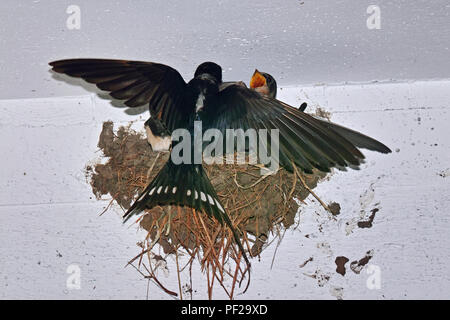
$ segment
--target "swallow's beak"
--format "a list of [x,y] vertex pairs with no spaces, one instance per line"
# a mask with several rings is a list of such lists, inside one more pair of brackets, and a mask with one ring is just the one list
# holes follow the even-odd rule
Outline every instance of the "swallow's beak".
[[250,84],[250,88],[255,89],[266,85],[266,79],[256,68],[255,71],[251,79]]

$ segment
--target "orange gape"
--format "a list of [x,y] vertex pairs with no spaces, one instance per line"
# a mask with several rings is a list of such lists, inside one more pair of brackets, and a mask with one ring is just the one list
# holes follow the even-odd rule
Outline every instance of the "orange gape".
[[250,88],[252,88],[252,89],[264,86],[266,84],[266,80],[264,76],[257,70],[255,70],[250,82]]

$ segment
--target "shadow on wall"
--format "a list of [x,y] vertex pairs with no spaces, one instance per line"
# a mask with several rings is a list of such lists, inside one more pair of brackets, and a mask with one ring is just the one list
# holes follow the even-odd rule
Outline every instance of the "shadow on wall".
[[124,113],[131,115],[138,115],[144,113],[149,109],[146,105],[134,108],[130,108],[125,105],[124,101],[118,100],[114,98],[108,93],[99,89],[95,84],[88,83],[80,78],[71,77],[67,75],[58,73],[51,70],[49,72],[54,80],[61,81],[72,86],[82,87],[87,91],[94,94],[98,95],[102,99],[106,100],[110,100],[112,106],[117,108],[124,109]]

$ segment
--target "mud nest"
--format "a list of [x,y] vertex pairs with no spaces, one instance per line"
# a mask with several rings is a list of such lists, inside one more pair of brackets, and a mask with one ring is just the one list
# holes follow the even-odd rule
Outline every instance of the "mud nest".
[[[187,270],[191,274],[193,261],[198,261],[206,274],[208,297],[212,298],[214,284],[218,282],[231,300],[235,294],[237,287],[245,280],[249,280],[248,268],[243,262],[242,256],[233,240],[232,232],[214,219],[210,219],[203,213],[187,207],[165,206],[151,209],[137,219],[139,226],[147,231],[147,236],[140,244],[141,252],[129,262],[148,279],[152,279],[168,294],[182,297],[190,293],[192,298],[192,282],[182,288],[179,274]],[[261,176],[260,167],[252,165],[215,165],[204,165],[210,179],[246,249],[251,257],[258,257],[267,244],[268,237],[281,227],[288,228],[294,224],[299,207],[298,203],[304,200],[326,174],[319,171],[313,174],[290,173],[282,169],[271,175]],[[168,159],[169,153],[161,153],[153,152],[145,137],[140,133],[123,126],[114,132],[113,122],[104,122],[98,145],[108,161],[87,167],[91,182],[92,190],[98,199],[107,194],[125,210],[129,208],[134,199],[156,175]],[[162,266],[166,269],[166,258],[155,252],[155,244],[159,244],[165,255],[175,255],[178,278],[178,293],[165,287],[158,279],[156,269]],[[181,250],[190,257],[184,266],[179,265],[178,257]]]

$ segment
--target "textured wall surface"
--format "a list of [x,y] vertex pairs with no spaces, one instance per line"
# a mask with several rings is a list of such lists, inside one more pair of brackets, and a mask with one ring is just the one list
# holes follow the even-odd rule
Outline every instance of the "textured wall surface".
[[[30,1],[2,0],[0,6],[0,64],[2,68],[2,80],[0,84],[0,98],[42,97],[85,94],[81,88],[64,86],[52,81],[46,62],[58,59],[77,57],[94,57],[158,61],[174,66],[187,78],[191,77],[196,66],[204,61],[213,60],[222,65],[227,78],[248,80],[255,67],[277,75],[278,82],[283,85],[313,85],[319,83],[339,83],[441,78],[450,78],[450,22],[450,3],[445,0],[333,0],[270,0],[248,1],[234,0],[218,1],[202,0],[180,1],[153,0],[149,1],[122,0]],[[78,5],[81,13],[80,30],[69,30],[66,26],[68,5]],[[366,25],[369,5],[378,5],[380,9],[380,30],[369,30]]]
[[[450,298],[450,182],[450,72],[449,52],[450,40],[449,5],[447,1],[307,1],[193,1],[182,3],[162,1],[3,1],[1,5],[0,34],[0,151],[0,298],[60,298],[64,299],[103,298],[146,299],[148,283],[132,268],[123,266],[140,250],[135,244],[145,236],[133,226],[121,224],[121,209],[116,207],[99,217],[111,199],[95,200],[83,170],[88,163],[102,160],[96,144],[104,121],[113,120],[116,126],[135,121],[134,127],[140,130],[148,114],[143,107],[136,112],[113,106],[75,81],[61,81],[49,71],[47,64],[51,60],[73,57],[101,57],[149,60],[171,64],[188,79],[197,64],[204,60],[214,60],[222,64],[226,80],[249,79],[255,67],[273,74],[283,87],[278,98],[296,106],[307,100],[311,112],[318,106],[330,112],[333,121],[366,133],[386,143],[394,152],[388,156],[366,151],[367,160],[360,170],[338,171],[316,188],[316,192],[325,202],[338,201],[342,212],[334,220],[310,196],[300,210],[298,228],[287,230],[279,246],[276,241],[264,251],[260,261],[253,260],[252,283],[247,293],[235,298],[266,299],[335,299]],[[377,3],[381,10],[381,30],[370,30],[366,28],[367,6]],[[71,3],[81,8],[81,30],[70,30],[66,28],[67,8]],[[66,284],[71,266],[80,267],[81,289],[69,289]],[[206,298],[206,290],[202,274],[194,269],[194,298]],[[169,276],[163,282],[176,291],[175,261],[169,261]],[[348,258],[345,276],[336,272],[335,259],[340,256]],[[350,269],[351,262],[363,259],[368,252],[371,258],[358,273]],[[151,299],[169,299],[152,283],[148,294]],[[225,298],[218,288],[214,297]]]
[[[254,259],[252,284],[247,294],[236,298],[344,298],[449,298],[450,286],[449,219],[450,191],[450,127],[450,82],[418,82],[417,83],[323,87],[285,88],[280,91],[280,98],[294,105],[306,100],[312,108],[319,106],[332,112],[333,120],[371,135],[386,143],[394,152],[388,156],[366,151],[367,161],[359,171],[336,172],[316,188],[316,193],[326,202],[335,201],[341,205],[341,214],[334,220],[310,197],[301,208],[299,225],[296,230],[288,230],[277,250],[273,268],[271,264],[276,246],[275,242],[263,252],[260,263]],[[123,265],[139,251],[135,243],[144,237],[135,228],[122,225],[120,217],[122,211],[116,207],[102,216],[98,216],[110,200],[96,201],[84,175],[84,165],[101,157],[96,146],[103,121],[111,119],[117,124],[125,124],[140,117],[128,114],[94,95],[76,97],[15,100],[0,100],[0,146],[4,155],[1,160],[0,225],[0,298],[146,298],[147,282],[133,269]],[[77,264],[81,271],[81,290],[70,290],[66,288],[67,266]],[[369,250],[374,255],[358,275],[350,270],[350,262],[364,258]],[[195,298],[207,297],[201,273],[194,271]],[[348,257],[345,276],[336,273],[335,259],[338,255]],[[380,289],[368,289],[367,282],[375,268],[380,278]],[[169,278],[162,278],[172,288],[177,287],[173,261],[169,261]],[[374,217],[371,228],[360,228],[358,222],[367,221],[375,207],[379,210]],[[169,298],[153,285],[150,289],[150,298]],[[141,129],[143,120],[138,120],[134,126]],[[216,297],[224,297],[218,288]],[[300,266],[312,257],[312,261]]]

